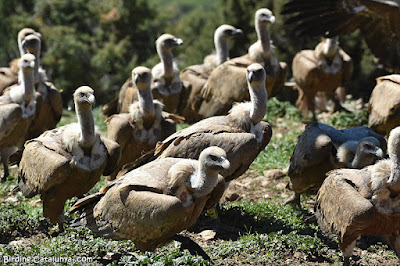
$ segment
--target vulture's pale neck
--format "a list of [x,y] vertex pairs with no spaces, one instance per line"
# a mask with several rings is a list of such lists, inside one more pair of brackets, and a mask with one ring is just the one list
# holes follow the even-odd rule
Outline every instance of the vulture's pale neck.
[[76,112],[78,120],[81,130],[81,137],[79,141],[79,146],[83,149],[87,151],[90,151],[94,144],[95,140],[95,131],[94,120],[92,112],[91,105],[85,104],[79,104],[75,103]]
[[161,63],[164,69],[164,75],[167,76],[173,76],[173,58],[172,49],[165,49],[161,47],[158,47],[157,50],[158,53],[161,61]]
[[20,69],[20,75],[22,75],[22,78],[20,82],[21,83],[20,85],[23,89],[23,98],[25,103],[29,103],[32,99],[34,96],[35,91],[34,86],[34,72],[30,69]]
[[[32,54],[35,55],[35,65],[33,71],[34,83],[35,85],[39,83],[39,66],[40,62],[39,55],[40,57],[40,52],[37,52]],[[18,78],[19,82],[22,82],[23,78],[23,74],[21,70],[20,70],[18,74]]]
[[216,34],[214,37],[214,41],[216,52],[217,65],[219,65],[228,60],[229,56],[228,40],[219,34]]
[[254,125],[258,124],[264,117],[266,113],[267,109],[267,101],[268,97],[267,92],[265,86],[265,82],[260,82],[257,84],[248,84],[249,88],[250,98],[252,104],[251,106],[250,113],[250,117]]
[[138,99],[139,105],[141,112],[144,117],[154,117],[155,113],[155,110],[153,100],[153,98],[150,87],[149,85],[146,89],[139,89],[138,92]]
[[20,56],[21,58],[26,52],[26,51],[23,46],[22,44],[22,40],[18,39],[18,45]]
[[[39,83],[40,78],[39,77],[40,59],[40,53],[41,47],[40,42],[37,48],[30,51],[22,47],[22,43],[20,46],[20,52],[21,58],[24,54],[29,53],[30,53],[34,55],[35,57],[35,64],[33,72],[34,74],[34,83],[35,85]],[[22,74],[23,73],[19,72],[19,81],[23,80],[22,79]]]
[[193,189],[198,193],[203,194],[207,194],[211,192],[216,185],[217,184],[219,171],[217,170],[211,169],[205,165],[204,161],[200,161],[200,166],[196,176],[196,174],[191,176],[190,182]]
[[269,54],[271,49],[270,36],[267,26],[267,23],[258,21],[258,19],[256,19],[255,27],[258,39],[260,41],[262,49],[263,55],[265,55]]
[[[33,71],[34,80],[34,84],[36,85],[38,84],[40,79],[39,75],[40,59],[40,47],[37,51],[36,49],[34,53],[32,53],[35,57],[35,65]],[[22,79],[21,72],[19,72],[19,80],[21,81]],[[26,51],[25,53],[27,53]]]
[[40,59],[40,49],[41,48],[37,49],[35,53],[32,54],[34,54],[36,58],[35,58],[34,75],[34,81],[35,85],[39,83],[39,75]]

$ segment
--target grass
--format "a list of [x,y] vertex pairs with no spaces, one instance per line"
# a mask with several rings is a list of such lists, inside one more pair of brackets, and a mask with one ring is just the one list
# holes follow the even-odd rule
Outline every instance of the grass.
[[[315,222],[304,222],[313,213],[305,202],[308,198],[303,198],[303,210],[275,203],[276,196],[255,203],[247,200],[223,204],[220,208],[220,219],[223,224],[240,229],[240,234],[224,233],[219,234],[212,240],[202,241],[205,250],[212,259],[212,264],[219,265],[277,265],[285,265],[317,263],[335,264],[341,262],[341,254],[337,246],[337,240],[323,235]],[[212,265],[200,257],[191,255],[186,250],[182,251],[171,243],[152,252],[139,252],[131,241],[115,241],[94,236],[90,230],[83,228],[72,230],[68,228],[62,233],[52,238],[51,234],[55,228],[42,215],[42,208],[32,203],[39,198],[26,199],[19,193],[15,195],[9,192],[17,185],[16,169],[12,169],[10,181],[0,186],[0,262],[3,256],[28,257],[39,256],[44,258],[65,256],[70,258],[89,257],[93,259],[88,265],[115,265],[122,264],[145,265]],[[267,169],[288,167],[290,156],[304,127],[299,113],[295,107],[286,102],[271,99],[268,103],[268,115],[265,119],[273,125],[273,136],[268,146],[256,159],[251,166],[252,170],[260,173]],[[392,263],[397,261],[394,253],[381,243],[376,243],[363,251],[362,256],[380,263],[384,259]],[[331,117],[327,123],[336,127],[357,126],[364,123],[366,111],[362,111],[356,114],[340,113]],[[197,222],[184,233],[194,236],[214,225],[209,216],[201,216]],[[100,112],[101,108],[97,107],[94,111],[96,124],[102,133],[106,134],[106,126]],[[73,111],[65,111],[59,126],[77,121]],[[97,192],[106,182],[103,178],[89,193]],[[78,212],[71,215],[66,211],[66,220],[70,220],[78,216]],[[75,199],[70,199],[65,206],[67,211]],[[29,244],[18,245],[22,240]],[[9,265],[20,265],[17,261]],[[181,125],[181,129],[188,125]]]

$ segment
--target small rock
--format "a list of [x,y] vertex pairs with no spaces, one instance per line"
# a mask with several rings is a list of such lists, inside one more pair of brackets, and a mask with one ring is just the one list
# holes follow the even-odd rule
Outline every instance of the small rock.
[[304,255],[300,252],[295,252],[294,255],[295,258],[302,258],[303,256]]
[[107,253],[103,258],[105,260],[120,260],[118,259],[122,256],[121,255],[120,253],[108,252]]
[[214,238],[216,234],[216,232],[212,230],[205,230],[199,233],[199,234],[203,240],[210,240],[214,239]]
[[31,206],[35,207],[39,207],[42,203],[41,199],[39,199],[30,201],[29,202],[28,204]]
[[268,178],[269,179],[275,180],[283,177],[287,175],[287,171],[279,169],[271,169],[269,170],[265,170],[263,173],[264,177]]
[[280,183],[279,183],[275,186],[280,189],[285,189],[287,186],[287,182],[282,182]]
[[20,239],[22,240],[16,240],[9,242],[10,247],[11,246],[18,247],[24,247],[30,244],[30,242],[29,241],[25,239]]
[[5,200],[8,202],[12,202],[13,203],[18,202],[18,199],[15,197],[9,197]]

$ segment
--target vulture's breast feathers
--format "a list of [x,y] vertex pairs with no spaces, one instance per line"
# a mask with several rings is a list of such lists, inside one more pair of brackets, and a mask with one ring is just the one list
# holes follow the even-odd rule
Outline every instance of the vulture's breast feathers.
[[254,124],[251,120],[250,115],[250,111],[252,107],[252,103],[250,102],[246,102],[242,103],[235,103],[234,105],[229,112],[228,117],[229,115],[229,119],[233,124],[234,126],[239,128],[247,132],[255,135],[258,143],[262,141],[263,137],[262,126],[260,123]]
[[156,143],[160,139],[161,133],[161,122],[163,118],[162,116],[163,104],[157,100],[153,100],[154,108],[154,116],[146,117],[143,113],[139,106],[139,102],[135,102],[129,106],[129,110],[132,120],[134,124],[134,128],[133,135],[134,133],[134,138],[141,142],[152,143]]
[[152,70],[153,79],[152,84],[152,90],[157,89],[161,95],[171,95],[179,93],[182,89],[182,81],[179,76],[180,72],[175,62],[173,64],[173,74],[170,76],[165,75],[164,69],[161,63],[155,66]]
[[84,170],[91,171],[95,170],[103,166],[107,159],[107,151],[104,145],[96,128],[95,139],[94,143],[91,149],[90,154],[86,155],[83,149],[79,146],[79,141],[81,138],[81,129],[79,123],[69,124],[62,134],[62,141],[65,148],[68,152],[72,154],[71,165]]
[[36,111],[36,101],[34,97],[27,103],[25,102],[23,98],[24,94],[23,88],[20,86],[14,86],[10,91],[10,98],[12,102],[19,104],[22,110],[22,118],[28,118],[34,115]]

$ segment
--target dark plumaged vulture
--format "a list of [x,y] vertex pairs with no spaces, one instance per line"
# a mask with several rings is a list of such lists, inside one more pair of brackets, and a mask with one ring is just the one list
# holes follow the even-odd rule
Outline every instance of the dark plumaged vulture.
[[300,136],[297,144],[290,160],[290,164],[288,172],[290,179],[289,188],[295,192],[294,196],[285,202],[290,203],[300,206],[300,195],[305,192],[318,190],[325,178],[328,171],[343,167],[360,169],[366,166],[374,163],[378,160],[383,158],[386,152],[386,140],[381,136],[369,128],[365,127],[351,128],[339,130],[327,125],[321,123],[313,122],[306,126],[305,130]]
[[181,69],[180,76],[184,87],[190,92],[183,110],[179,110],[179,114],[185,117],[186,122],[191,124],[197,122],[203,118],[198,112],[202,99],[201,95],[201,91],[210,74],[216,67],[229,59],[229,52],[228,41],[233,38],[238,37],[243,35],[243,31],[230,25],[225,24],[218,27],[215,31],[214,35],[215,53],[209,55],[204,58],[203,64],[189,66],[182,70]]
[[81,196],[89,191],[99,180],[102,175],[110,175],[118,163],[120,156],[120,148],[117,143],[100,136],[95,127],[92,111],[95,99],[93,90],[87,86],[81,86],[74,93],[74,101],[78,122],[47,131],[38,137],[25,143],[25,147],[19,167],[19,188],[25,197],[32,197],[40,193],[43,204],[43,214],[53,223],[58,223],[60,230],[63,230],[64,214],[64,207],[66,200],[76,196]]
[[280,63],[275,55],[274,48],[272,44],[267,26],[275,21],[275,18],[269,9],[263,8],[256,11],[255,18],[255,28],[257,33],[258,41],[251,45],[246,55],[229,60],[225,62],[213,70],[202,90],[202,102],[199,109],[199,114],[204,117],[209,117],[217,115],[226,115],[234,103],[249,100],[250,97],[248,93],[246,77],[245,79],[246,68],[253,63],[258,63],[262,65],[266,72],[266,87],[269,97],[276,96],[282,88],[286,79],[287,69],[286,63]]
[[34,84],[34,74],[35,56],[31,54],[24,54],[19,60],[19,65],[21,76],[20,84],[15,84],[5,89],[0,97],[0,153],[1,159],[4,169],[4,174],[0,182],[5,182],[9,174],[8,167],[8,161],[10,156],[23,146],[28,130],[30,124],[35,114],[36,106]]
[[[165,244],[174,239],[181,240],[176,235],[194,223],[202,212],[208,199],[218,183],[223,182],[223,177],[219,175],[219,171],[228,171],[230,164],[223,149],[216,147],[208,147],[201,152],[198,160],[175,158],[165,158],[151,162],[141,167],[126,173],[105,187],[98,193],[79,200],[70,210],[82,209],[82,215],[72,223],[72,227],[86,226],[93,231],[96,235],[117,240],[132,240],[140,251],[152,251],[157,247]],[[203,252],[206,258],[209,257]]]
[[391,131],[388,141],[388,149],[389,159],[382,160],[361,170],[349,169],[340,169],[329,172],[327,177],[319,190],[315,207],[317,219],[320,226],[323,231],[337,235],[339,240],[339,247],[343,253],[345,264],[349,265],[349,260],[356,245],[356,240],[362,235],[385,236],[389,244],[394,250],[397,256],[400,258],[400,172],[399,168],[400,148],[400,126]]
[[145,67],[136,67],[132,72],[132,79],[135,83],[138,93],[138,100],[131,104],[129,109],[129,113],[124,113],[113,115],[106,120],[107,126],[107,137],[112,140],[117,142],[121,148],[121,159],[118,165],[110,176],[110,179],[115,179],[115,177],[124,164],[132,162],[148,151],[153,149],[157,141],[161,141],[172,134],[176,132],[176,121],[183,122],[183,118],[163,112],[163,105],[159,100],[154,100],[151,92],[150,85],[152,78],[151,70]]

